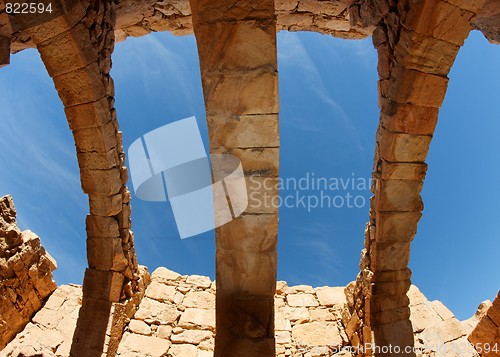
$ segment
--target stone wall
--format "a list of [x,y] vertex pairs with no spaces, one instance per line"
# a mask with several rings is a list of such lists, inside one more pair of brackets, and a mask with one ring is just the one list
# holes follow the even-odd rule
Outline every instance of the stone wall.
[[[215,320],[215,283],[207,277],[198,275],[184,276],[164,268],[158,268],[150,276],[144,272],[144,283],[148,285],[145,296],[131,318],[125,321],[123,337],[117,349],[116,356],[125,357],[145,356],[150,357],[210,357],[214,356]],[[301,357],[336,356],[350,357],[358,354],[347,337],[353,333],[353,326],[343,326],[342,315],[345,310],[346,299],[343,287],[288,286],[286,282],[280,281],[274,299],[276,313],[275,324],[276,357],[294,356]],[[2,356],[15,357],[22,353],[26,356],[37,355],[65,357],[69,356],[71,341],[82,299],[82,287],[75,285],[59,287],[50,297],[46,304],[20,334],[1,352]],[[460,323],[440,301],[428,301],[416,287],[412,286],[408,294],[412,314],[411,318],[416,346],[422,349],[422,356],[435,355],[438,347],[446,349],[448,356],[473,357],[478,355],[466,338],[470,331],[470,326]],[[107,328],[107,345],[110,340],[112,324]],[[459,346],[462,352],[458,354],[451,354]],[[115,356],[112,352],[106,356]]]
[[33,316],[42,306],[49,295],[56,289],[56,285],[52,278],[52,271],[57,268],[55,261],[41,245],[40,238],[35,234],[28,230],[21,232],[16,223],[16,212],[12,197],[6,195],[0,199],[0,350],[30,321]]

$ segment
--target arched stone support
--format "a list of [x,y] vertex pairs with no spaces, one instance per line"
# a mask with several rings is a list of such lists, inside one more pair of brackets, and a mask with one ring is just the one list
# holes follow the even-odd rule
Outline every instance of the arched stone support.
[[[413,330],[409,319],[410,313],[407,292],[410,286],[411,272],[408,267],[410,256],[410,245],[417,231],[417,225],[423,209],[423,203],[420,195],[427,168],[425,161],[437,122],[439,109],[445,97],[448,81],[447,76],[463,43],[472,28],[471,23],[485,1],[404,0],[394,5],[389,1],[367,1],[356,3],[351,7],[351,17],[364,26],[374,26],[373,41],[379,56],[379,103],[381,114],[376,143],[373,192],[374,196],[371,203],[370,218],[365,234],[365,247],[360,264],[361,271],[355,284],[350,285],[347,290],[349,310],[343,319],[353,345],[373,343],[379,346],[399,346],[403,352],[406,346],[413,346]],[[403,355],[414,356],[414,352],[409,350]],[[383,355],[373,349],[372,354]],[[402,355],[396,353],[386,355]]]
[[[68,1],[65,5],[63,14],[46,22],[29,27],[27,31],[35,43],[49,74],[53,79],[57,91],[65,109],[66,116],[74,137],[81,178],[82,189],[89,197],[90,214],[86,218],[88,268],[84,278],[83,303],[73,341],[72,356],[94,356],[102,353],[112,304],[130,299],[139,289],[138,263],[135,253],[130,218],[130,194],[126,186],[127,176],[121,133],[118,129],[118,124],[114,107],[114,90],[113,81],[109,74],[114,43],[115,5],[113,1],[99,0]],[[122,331],[117,331],[119,338]]]
[[[263,182],[275,183],[278,175],[279,159],[279,129],[278,117],[279,109],[276,44],[276,25],[274,15],[274,2],[269,0],[248,1],[192,0],[194,29],[198,46],[211,148],[211,153],[228,153],[238,156],[241,160],[247,183],[249,199],[249,206],[243,215],[216,230],[216,329],[215,356],[221,357],[230,356],[275,356],[274,323],[274,296],[276,289],[277,208],[266,206],[262,195],[277,196],[277,189],[267,190]],[[263,199],[252,200],[252,193]]]

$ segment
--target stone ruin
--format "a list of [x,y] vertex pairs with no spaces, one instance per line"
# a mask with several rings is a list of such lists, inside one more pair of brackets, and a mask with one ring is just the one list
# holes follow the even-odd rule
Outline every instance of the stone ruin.
[[[420,194],[427,169],[425,161],[448,84],[448,74],[470,30],[478,29],[494,44],[500,41],[500,2],[493,0],[190,0],[139,1],[125,0],[62,0],[53,3],[57,9],[50,15],[7,15],[8,1],[0,0],[0,66],[8,65],[11,54],[33,47],[38,50],[64,106],[69,127],[74,137],[82,187],[89,199],[89,214],[86,219],[88,265],[82,287],[70,285],[57,288],[50,277],[55,264],[33,233],[17,229],[12,199],[2,198],[0,228],[0,347],[3,355],[22,356],[209,356],[225,357],[242,356],[402,355],[393,352],[359,348],[371,344],[401,348],[427,346],[432,341],[441,345],[464,346],[456,356],[499,356],[497,352],[478,350],[478,345],[500,343],[500,297],[481,305],[475,317],[460,323],[440,302],[430,302],[410,283],[409,254],[423,206]],[[154,31],[169,31],[179,36],[194,33],[197,40],[211,150],[215,153],[230,153],[240,158],[247,177],[257,172],[262,180],[277,180],[279,167],[279,113],[276,35],[278,30],[314,31],[350,40],[371,36],[378,55],[380,121],[376,139],[371,207],[357,280],[344,288],[288,287],[276,279],[277,208],[254,208],[216,231],[216,283],[200,276],[181,276],[162,267],[151,275],[137,263],[130,218],[131,196],[126,186],[128,175],[114,100],[114,87],[110,72],[114,43],[130,36],[142,36]],[[439,351],[412,352],[403,355],[439,355]]]

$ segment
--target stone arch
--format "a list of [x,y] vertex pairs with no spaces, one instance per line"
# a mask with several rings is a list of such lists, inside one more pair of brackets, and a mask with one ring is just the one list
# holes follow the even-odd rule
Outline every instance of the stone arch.
[[[63,2],[64,12],[58,17],[26,29],[39,52],[64,106],[67,119],[74,138],[83,191],[88,195],[90,212],[86,219],[88,267],[85,271],[82,306],[73,340],[72,355],[94,355],[98,352],[102,353],[112,304],[130,300],[139,289],[139,273],[130,220],[130,194],[126,186],[127,174],[121,136],[114,107],[114,90],[113,81],[109,74],[114,43],[115,4],[111,1],[91,0],[93,1]],[[121,334],[119,323],[115,327],[118,341]]]
[[[375,154],[373,196],[370,212],[370,219],[365,232],[365,246],[360,264],[361,271],[355,283],[347,288],[349,311],[344,323],[351,326],[349,337],[353,344],[374,343],[379,346],[413,346],[413,337],[407,293],[410,286],[411,272],[408,267],[411,242],[415,236],[423,207],[423,203],[420,195],[427,168],[425,161],[438,118],[438,114],[446,93],[448,81],[447,76],[460,49],[472,28],[471,23],[483,5],[484,1],[401,1],[396,7],[387,2],[378,3],[368,2],[355,4],[350,8],[352,16],[364,26],[375,26],[373,40],[379,55],[379,104],[381,111]],[[371,17],[359,16],[367,13],[365,6],[374,6]],[[411,351],[405,355],[416,355]]]

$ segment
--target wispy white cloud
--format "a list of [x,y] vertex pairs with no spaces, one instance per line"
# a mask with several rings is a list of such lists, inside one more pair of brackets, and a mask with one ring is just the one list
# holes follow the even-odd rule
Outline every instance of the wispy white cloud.
[[[311,222],[311,223],[296,225],[293,230],[295,233],[293,241],[293,245],[304,252],[304,256],[307,256],[307,260],[316,267],[314,275],[310,273],[305,276],[309,279],[323,285],[332,285],[332,281],[335,281],[341,274],[341,261],[335,248],[335,243],[332,238],[335,233],[331,224],[320,222]],[[300,280],[297,276],[298,281],[303,280],[303,276]],[[307,269],[308,272],[313,269]]]
[[[341,121],[352,141],[360,152],[366,150],[363,144],[358,131],[352,120],[346,112],[341,104],[333,98],[332,93],[328,90],[324,80],[325,76],[322,72],[341,63],[342,59],[339,54],[341,50],[335,51],[339,47],[332,37],[332,46],[321,51],[310,52],[316,46],[305,45],[304,40],[298,33],[288,32],[282,32],[279,36],[280,45],[278,55],[281,64],[288,67],[296,67],[295,72],[303,75],[307,90],[311,91],[318,98],[330,108],[330,112],[324,112],[324,116],[333,118]],[[303,131],[320,133],[324,131],[322,127],[314,124],[312,120],[304,121],[303,118],[295,117],[293,123],[296,127],[300,127]],[[318,56],[328,59],[329,67],[324,68],[320,68],[317,60]],[[366,45],[358,45],[355,52],[361,57],[366,56]],[[312,59],[314,55],[317,59]]]

